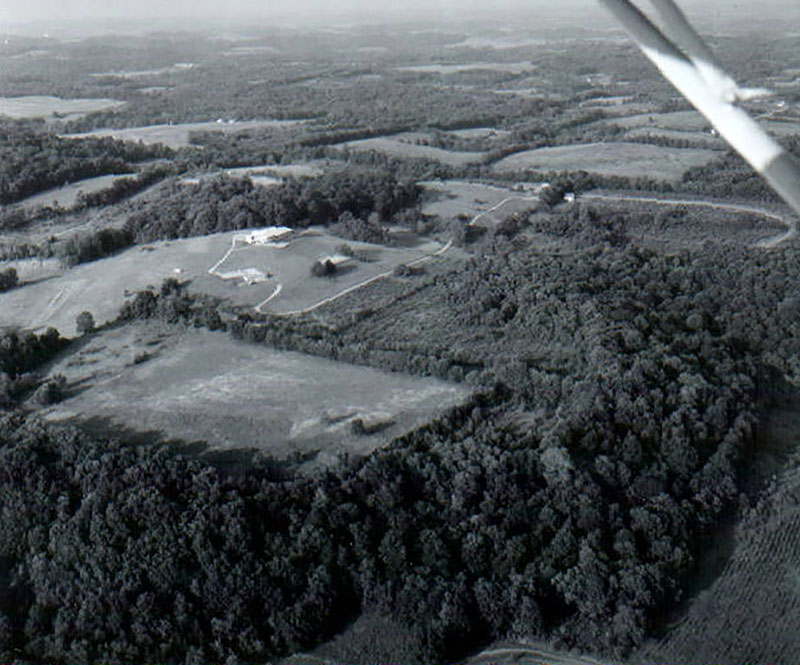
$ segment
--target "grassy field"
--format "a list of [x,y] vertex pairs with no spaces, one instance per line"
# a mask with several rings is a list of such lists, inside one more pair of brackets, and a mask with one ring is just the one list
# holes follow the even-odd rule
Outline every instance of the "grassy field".
[[738,665],[745,663],[769,663],[773,665],[796,665],[800,651],[800,458],[797,452],[797,442],[800,431],[800,400],[795,397],[792,403],[771,410],[760,432],[761,444],[771,458],[762,471],[768,473],[783,468],[755,507],[751,509],[736,529],[734,548],[721,575],[692,601],[685,616],[662,642],[645,648],[637,657],[641,663],[668,663],[679,665]]
[[172,73],[189,71],[196,66],[192,63],[177,63],[172,66],[146,70],[126,70],[92,73],[91,77],[102,79],[133,79],[149,77]]
[[521,152],[504,158],[494,165],[495,170],[503,173],[529,170],[540,171],[573,171],[582,170],[603,175],[613,175],[634,178],[644,175],[653,178],[675,181],[680,179],[684,172],[691,167],[706,165],[719,154],[709,149],[676,149],[637,143],[609,142],[550,147]]
[[[642,113],[600,121],[606,124],[611,124],[631,130],[628,134],[632,136],[641,135],[646,129],[657,135],[679,138],[688,138],[709,137],[710,124],[698,111],[681,111],[668,113]],[[787,135],[800,134],[800,123],[793,121],[785,121],[763,118],[758,121],[767,131],[778,137]],[[719,146],[723,145],[720,139]]]
[[474,71],[489,71],[516,74],[526,73],[536,70],[537,66],[527,60],[522,62],[508,63],[501,63],[481,62],[450,64],[435,63],[423,65],[407,66],[395,68],[398,71],[421,73],[430,73],[446,75]]
[[234,133],[249,130],[293,125],[301,121],[287,120],[262,120],[225,123],[209,122],[188,123],[171,125],[158,125],[121,129],[103,129],[85,133],[65,135],[65,138],[108,137],[126,141],[139,142],[149,145],[160,143],[168,147],[176,149],[191,146],[190,133],[195,132],[213,132]]
[[[137,323],[94,335],[79,350],[53,364],[51,372],[64,374],[77,394],[47,412],[47,418],[60,421],[76,417],[102,417],[132,428],[155,430],[189,441],[205,440],[215,452],[254,448],[279,458],[297,456],[316,464],[334,464],[341,453],[360,457],[430,418],[441,410],[464,401],[470,393],[465,387],[433,379],[410,377],[236,341],[224,333],[177,329],[156,324]],[[351,424],[356,418],[384,426],[369,434],[355,434]]]
[[664,129],[656,127],[645,126],[630,128],[624,134],[624,139],[634,138],[636,139],[644,137],[665,138],[679,140],[688,140],[699,146],[720,149],[724,149],[726,144],[723,139],[713,136],[710,132],[700,131],[692,131],[669,129]]
[[454,166],[460,166],[483,162],[486,158],[488,153],[478,152],[450,151],[441,148],[418,144],[413,142],[413,135],[403,133],[394,135],[364,139],[337,144],[336,147],[359,151],[374,151],[394,157],[413,159],[414,158],[423,158]]
[[646,126],[663,129],[685,131],[703,131],[710,128],[710,124],[699,112],[692,110],[663,113],[646,113],[611,119],[604,122],[626,128],[642,127]]
[[30,209],[40,206],[53,206],[57,205],[63,208],[70,208],[76,204],[79,194],[94,193],[111,187],[116,180],[123,178],[135,178],[136,174],[126,174],[122,175],[106,175],[71,183],[59,188],[45,191],[30,197],[16,204],[26,209]]
[[27,96],[11,98],[0,97],[0,114],[16,119],[33,118],[48,118],[56,114],[72,118],[97,111],[101,111],[113,109],[125,104],[125,102],[109,99],[65,99],[49,96]]
[[397,265],[418,260],[442,248],[437,242],[424,242],[411,247],[392,248],[352,243],[353,248],[370,249],[372,262],[356,264],[334,277],[314,278],[309,272],[315,259],[337,253],[334,249],[345,241],[320,230],[312,230],[296,238],[286,249],[245,246],[231,253],[224,263],[217,265],[220,272],[263,266],[272,276],[268,281],[247,286],[240,280],[223,280],[207,272],[229,252],[235,232],[176,241],[166,241],[135,247],[108,258],[77,266],[58,276],[0,294],[0,307],[5,325],[36,329],[54,326],[66,335],[74,335],[76,315],[84,310],[91,311],[98,323],[115,318],[127,292],[159,285],[165,278],[172,277],[190,281],[190,290],[225,298],[237,304],[254,307],[268,298],[281,286],[279,296],[269,302],[263,310],[281,314],[305,309],[392,269]]
[[469,139],[502,138],[508,136],[512,133],[507,130],[499,129],[491,127],[481,127],[477,128],[473,128],[450,130],[447,133],[460,138]]
[[429,193],[426,200],[421,209],[422,213],[428,215],[436,215],[446,219],[453,218],[462,215],[470,220],[494,207],[508,198],[531,196],[530,192],[518,192],[509,188],[473,182],[457,180],[446,180],[444,181],[427,181],[420,183]]

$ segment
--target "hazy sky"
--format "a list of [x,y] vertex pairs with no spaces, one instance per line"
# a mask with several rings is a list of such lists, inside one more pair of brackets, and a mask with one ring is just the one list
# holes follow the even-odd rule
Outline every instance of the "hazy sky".
[[[0,27],[31,21],[62,22],[66,19],[77,22],[90,18],[121,19],[169,19],[181,17],[197,20],[214,17],[235,21],[244,17],[252,17],[267,21],[274,19],[317,22],[337,18],[373,22],[388,18],[409,18],[440,19],[484,17],[502,20],[514,15],[545,16],[556,13],[562,16],[574,16],[577,24],[590,25],[600,16],[602,21],[606,16],[595,0],[0,0]],[[797,19],[800,0],[678,0],[693,18],[709,19],[723,7],[726,15],[733,15],[746,22],[748,15],[757,18],[781,5],[788,20]],[[648,6],[646,0],[634,0]]]
[[477,13],[499,15],[524,9],[542,10],[548,7],[557,7],[563,12],[568,7],[576,10],[596,7],[595,0],[331,0],[0,0],[0,21],[13,23],[54,19],[80,19],[86,17],[109,18],[117,19],[185,16],[199,18],[206,16],[222,16],[235,17],[251,15],[267,18],[271,16],[292,16],[300,19],[327,16],[354,16],[373,17],[405,15],[419,15],[425,17],[443,17]]

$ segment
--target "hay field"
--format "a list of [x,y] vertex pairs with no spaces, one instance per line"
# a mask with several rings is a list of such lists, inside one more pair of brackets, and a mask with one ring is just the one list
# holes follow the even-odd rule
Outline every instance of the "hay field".
[[569,145],[535,149],[511,155],[494,164],[494,170],[503,173],[531,170],[538,171],[575,171],[582,170],[603,175],[628,177],[633,178],[643,176],[670,181],[679,181],[684,172],[692,167],[706,165],[719,154],[709,149],[678,149],[635,143],[617,142]]
[[[52,365],[51,372],[64,374],[70,385],[81,387],[77,394],[47,411],[47,419],[61,421],[76,417],[99,417],[140,430],[159,430],[169,436],[189,441],[207,441],[213,452],[253,448],[281,459],[297,455],[320,465],[335,463],[339,455],[361,456],[428,420],[443,409],[463,402],[469,395],[468,388],[436,379],[410,377],[233,340],[228,334],[197,330],[181,330],[157,324],[137,323],[95,335],[77,352]],[[384,424],[371,434],[354,434],[352,423],[357,417],[366,422]]]
[[503,201],[512,197],[531,196],[530,192],[520,192],[504,187],[460,180],[426,181],[418,183],[430,192],[421,208],[421,212],[426,215],[436,215],[446,219],[461,215],[472,219],[476,216],[489,210]]
[[610,119],[602,122],[626,128],[642,127],[646,126],[669,130],[692,131],[703,131],[710,128],[710,124],[699,112],[692,110],[663,113],[645,113]]
[[110,137],[123,141],[142,142],[147,145],[161,144],[174,149],[192,146],[189,135],[193,132],[212,132],[235,133],[248,130],[290,126],[302,121],[288,120],[258,120],[258,121],[226,122],[227,123],[207,122],[189,123],[170,125],[155,125],[122,129],[102,129],[84,133],[64,135],[63,138],[72,138],[77,139],[91,137],[101,138]]
[[63,208],[69,208],[75,205],[81,193],[88,194],[111,188],[115,181],[124,178],[136,178],[136,173],[116,175],[106,175],[83,180],[68,184],[61,187],[41,192],[15,204],[26,209],[31,209],[40,206],[53,206],[57,205]]
[[[83,309],[92,312],[98,324],[115,318],[128,292],[159,286],[164,279],[171,277],[190,282],[190,290],[223,298],[240,305],[255,307],[273,295],[280,285],[280,293],[262,310],[280,314],[306,309],[386,272],[391,272],[395,266],[424,258],[443,247],[437,242],[428,242],[409,247],[390,248],[350,242],[354,248],[370,250],[374,262],[356,264],[341,274],[328,278],[312,278],[309,268],[316,259],[336,253],[336,247],[346,241],[321,230],[311,230],[296,238],[284,249],[272,247],[243,247],[244,254],[231,253],[225,263],[219,263],[231,247],[234,236],[243,232],[232,232],[175,241],[164,241],[131,248],[114,256],[77,266],[56,277],[0,293],[0,309],[3,325],[39,330],[52,325],[68,336],[75,335],[75,318]],[[263,269],[273,275],[265,282],[247,285],[241,280],[223,280],[207,272],[216,264],[220,272],[251,267]]]
[[507,63],[477,62],[471,63],[450,64],[436,63],[420,65],[397,67],[396,71],[419,73],[427,73],[447,75],[475,71],[488,71],[515,74],[520,74],[533,71],[539,68],[534,64],[528,61],[521,62]]
[[487,159],[488,153],[482,152],[449,151],[441,148],[413,143],[413,135],[402,133],[401,134],[363,139],[336,144],[335,147],[364,152],[375,151],[393,157],[412,159],[426,159],[453,166],[460,166],[479,163]]
[[16,119],[35,118],[48,118],[56,114],[63,116],[68,116],[73,119],[78,116],[98,111],[106,111],[122,106],[126,102],[110,99],[65,99],[49,96],[25,96],[9,98],[0,96],[0,114]]

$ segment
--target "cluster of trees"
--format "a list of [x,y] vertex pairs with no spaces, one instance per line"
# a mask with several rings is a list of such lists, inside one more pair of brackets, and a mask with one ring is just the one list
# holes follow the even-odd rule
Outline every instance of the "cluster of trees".
[[109,227],[93,231],[74,234],[56,245],[53,251],[65,264],[70,265],[93,261],[107,256],[132,245],[134,240],[132,233],[126,229],[113,228]]
[[[0,333],[0,413],[5,408],[9,408],[38,388],[43,387],[42,396],[50,395],[51,386],[63,386],[63,382],[55,377],[52,381],[43,381],[34,371],[51,359],[68,345],[68,340],[60,336],[56,329],[51,328],[39,335],[29,332],[23,334],[13,330]],[[0,597],[2,597],[2,587],[0,587]]]
[[12,289],[18,285],[18,274],[15,268],[10,267],[0,271],[0,292]]
[[0,204],[7,204],[16,202],[40,192],[91,177],[110,174],[130,172],[133,164],[144,160],[170,156],[172,151],[161,146],[147,146],[105,138],[76,140],[59,138],[47,132],[37,123],[3,120],[0,123]]
[[126,222],[125,228],[138,243],[167,238],[187,237],[231,230],[270,225],[283,225],[291,227],[303,227],[313,224],[330,224],[344,213],[366,218],[374,212],[383,221],[416,204],[420,189],[410,180],[399,180],[391,173],[349,173],[333,172],[317,178],[289,181],[279,186],[267,188],[255,186],[249,179],[223,177],[202,181],[198,186],[188,186],[177,183],[165,188],[142,209],[132,214]]

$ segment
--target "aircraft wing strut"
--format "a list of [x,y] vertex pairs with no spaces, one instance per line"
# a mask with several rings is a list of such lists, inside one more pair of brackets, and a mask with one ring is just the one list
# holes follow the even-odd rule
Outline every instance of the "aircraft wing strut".
[[651,0],[674,39],[666,37],[631,0],[598,0],[601,4],[613,13],[642,51],[672,84],[717,130],[730,146],[758,171],[795,212],[800,216],[800,168],[795,160],[737,103],[766,91],[741,89],[725,70],[673,0]]

